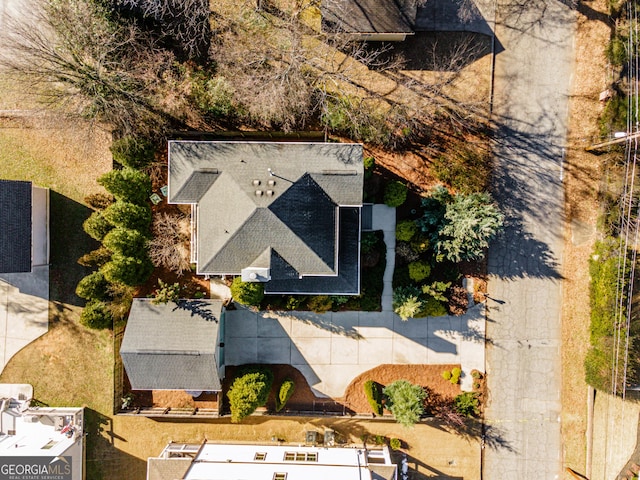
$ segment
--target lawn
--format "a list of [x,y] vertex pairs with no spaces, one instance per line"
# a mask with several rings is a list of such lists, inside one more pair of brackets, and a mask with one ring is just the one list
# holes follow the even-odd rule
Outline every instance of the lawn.
[[[2,119],[0,127],[0,179],[32,180],[37,185],[50,188],[50,281],[49,332],[19,352],[9,363],[0,376],[0,383],[29,383],[33,385],[35,398],[44,404],[54,406],[87,406],[87,424],[89,431],[96,430],[95,424],[102,414],[111,414],[113,385],[113,351],[111,334],[107,331],[90,331],[79,325],[78,320],[83,303],[74,293],[76,283],[85,274],[84,268],[76,263],[78,256],[94,247],[92,240],[84,234],[81,224],[91,211],[82,203],[85,195],[97,191],[99,187],[95,181],[96,176],[110,168],[109,137],[105,132],[88,130],[59,120],[55,129],[52,121],[36,117],[17,120]],[[97,436],[88,436],[88,479],[113,478],[100,476],[98,465],[91,459],[100,455],[101,442],[96,441]]]

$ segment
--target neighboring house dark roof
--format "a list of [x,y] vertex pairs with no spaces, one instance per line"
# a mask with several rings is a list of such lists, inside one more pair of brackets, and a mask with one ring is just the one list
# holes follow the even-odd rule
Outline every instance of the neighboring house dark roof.
[[413,32],[416,15],[416,2],[412,0],[322,0],[321,7],[323,30],[330,31],[360,34],[401,33],[408,34]]
[[148,299],[137,299],[133,301],[120,351],[126,372],[133,390],[193,390],[216,391],[221,390],[216,352],[219,341],[219,324],[222,313],[222,302],[218,300],[183,300],[155,305]]
[[[281,280],[292,286],[286,293],[305,291],[302,285],[294,285],[292,280],[322,278],[341,279],[359,288],[359,211],[357,226],[352,222],[344,226],[345,208],[358,210],[362,203],[363,177],[362,146],[357,144],[300,143],[215,142],[171,141],[169,145],[169,202],[174,203],[191,203],[197,205],[196,245],[198,272],[206,274],[239,274],[246,268],[270,268],[271,281],[266,284],[267,291],[282,291],[274,284]],[[349,267],[342,270],[342,262],[346,265],[357,265],[355,275]],[[346,280],[345,273],[350,272],[351,277]],[[351,244],[343,245],[348,238]],[[323,290],[306,293],[323,293]]]
[[32,264],[32,182],[0,180],[0,273],[30,272]]

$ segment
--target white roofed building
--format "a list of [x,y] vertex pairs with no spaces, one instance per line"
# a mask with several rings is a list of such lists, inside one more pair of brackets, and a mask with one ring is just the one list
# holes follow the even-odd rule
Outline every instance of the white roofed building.
[[170,443],[157,458],[148,458],[147,480],[181,479],[186,480],[237,480],[242,479],[267,480],[397,480],[397,467],[391,460],[389,451],[387,447],[377,449],[313,446],[225,444],[205,442],[201,444]]

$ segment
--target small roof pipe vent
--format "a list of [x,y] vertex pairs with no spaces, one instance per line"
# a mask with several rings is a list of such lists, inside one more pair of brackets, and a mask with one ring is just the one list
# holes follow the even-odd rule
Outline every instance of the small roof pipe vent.
[[267,190],[266,192],[267,196],[273,196],[274,194],[273,190]]
[[253,186],[259,186],[261,183],[262,182],[258,179],[254,179],[252,182]]
[[261,196],[263,195],[263,191],[261,190],[256,190],[255,193],[256,196]]

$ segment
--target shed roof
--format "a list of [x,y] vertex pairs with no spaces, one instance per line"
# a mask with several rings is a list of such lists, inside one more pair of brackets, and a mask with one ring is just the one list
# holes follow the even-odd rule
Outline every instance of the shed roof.
[[172,390],[176,389],[217,391],[221,389],[216,352],[219,340],[219,324],[222,313],[222,302],[218,300],[182,300],[165,304],[153,304],[151,300],[136,298],[133,302],[120,352],[127,375],[134,390]]

